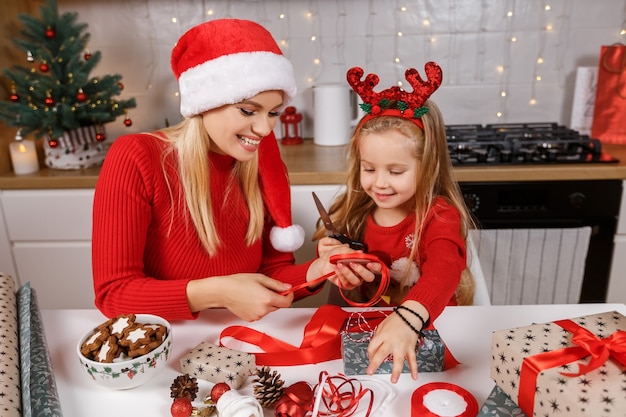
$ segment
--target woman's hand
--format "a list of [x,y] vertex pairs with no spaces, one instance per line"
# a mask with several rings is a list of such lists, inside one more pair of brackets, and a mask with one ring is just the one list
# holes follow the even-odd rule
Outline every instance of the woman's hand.
[[324,237],[318,241],[318,250],[319,258],[314,261],[307,272],[307,281],[313,280],[321,276],[334,272],[334,274],[327,279],[341,288],[349,290],[361,285],[364,281],[369,282],[373,281],[376,274],[382,270],[382,266],[379,263],[360,260],[356,258],[346,260],[334,264],[330,262],[330,257],[334,255],[362,253],[361,251],[356,251],[350,248],[347,244],[343,244],[337,240],[329,237]]
[[280,308],[287,308],[293,303],[293,294],[280,295],[279,293],[291,288],[290,285],[258,273],[239,273],[227,276],[213,277],[189,281],[187,288],[187,297],[191,310],[195,312],[210,308],[226,308],[240,318],[249,322],[259,320],[267,314]]
[[[367,352],[370,362],[365,373],[372,376],[376,370],[388,356],[392,355],[393,359],[391,382],[396,384],[401,374],[405,359],[408,363],[412,379],[416,381],[418,373],[417,369],[416,352],[417,345],[419,338],[415,331],[409,327],[396,312],[392,313],[379,324],[369,344]],[[415,301],[406,301],[403,305],[420,314],[426,320],[428,320],[428,314],[423,305]],[[416,330],[421,330],[422,324],[414,315],[401,309],[400,312],[413,326]]]

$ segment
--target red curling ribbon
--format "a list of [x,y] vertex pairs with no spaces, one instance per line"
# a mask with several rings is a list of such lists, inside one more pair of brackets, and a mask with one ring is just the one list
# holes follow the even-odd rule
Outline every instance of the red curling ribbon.
[[525,358],[522,363],[517,403],[524,413],[531,416],[534,414],[534,398],[538,374],[545,370],[568,364],[590,356],[589,363],[585,364],[579,363],[579,373],[561,373],[562,375],[570,377],[582,375],[596,369],[606,362],[610,356],[622,364],[626,366],[626,332],[619,330],[607,338],[602,339],[570,320],[559,320],[553,322],[573,334],[572,342],[577,345],[542,353]]
[[319,381],[316,388],[323,404],[324,408],[318,410],[317,416],[350,417],[358,410],[361,400],[367,395],[369,395],[369,402],[365,417],[369,416],[373,407],[374,395],[371,389],[362,387],[361,383],[355,379],[348,378],[341,374],[333,376],[328,376],[328,371],[322,371],[319,376]]
[[[378,263],[382,266],[380,284],[378,289],[374,296],[368,301],[360,303],[351,300],[346,297],[339,286],[340,293],[343,299],[350,305],[354,307],[369,307],[378,303],[387,290],[390,282],[390,275],[387,267],[379,258],[374,255],[365,253],[351,253],[349,254],[340,254],[331,256],[329,260],[332,264],[336,264],[342,261],[348,261],[353,260],[358,261],[365,260],[365,261]],[[292,287],[289,289],[280,293],[282,296],[300,289],[322,283],[336,274],[334,272],[330,272],[315,279]]]
[[[435,390],[445,390],[453,392],[463,398],[467,405],[465,410],[460,414],[455,415],[454,417],[475,417],[479,410],[477,401],[473,395],[462,387],[450,383],[440,382],[426,383],[414,391],[411,398],[411,417],[440,417],[440,415],[429,410],[424,403],[425,396]],[[450,415],[449,413],[445,415]]]
[[276,417],[305,417],[312,408],[313,404],[313,391],[307,382],[303,381],[300,381],[286,388],[282,397],[277,402],[274,407]]

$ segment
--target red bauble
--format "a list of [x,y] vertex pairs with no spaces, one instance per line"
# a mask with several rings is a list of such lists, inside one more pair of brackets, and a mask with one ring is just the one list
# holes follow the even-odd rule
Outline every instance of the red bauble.
[[15,102],[19,101],[19,96],[17,94],[13,93],[10,96],[10,101]]
[[49,139],[48,143],[51,149],[52,148],[56,148],[60,145],[59,144],[58,140],[54,139]]
[[106,135],[104,133],[100,132],[99,131],[96,135],[96,140],[99,141],[104,141],[106,139]]
[[124,121],[124,125],[128,127],[132,126],[132,121],[131,119],[127,117]]
[[54,30],[52,28],[48,27],[45,32],[45,37],[49,39],[50,39],[54,38],[56,34]]
[[228,391],[232,388],[229,385],[223,382],[222,382],[215,384],[211,391],[210,396],[211,400],[216,403],[218,403],[217,402],[224,392]]
[[39,65],[39,69],[40,71],[45,73],[49,71],[49,67],[47,63],[44,62]]
[[173,400],[171,408],[171,413],[172,417],[189,417],[193,411],[193,407],[190,400],[184,397],[180,397]]
[[81,89],[77,94],[76,98],[78,102],[85,102],[87,99],[87,97],[85,93],[84,93]]
[[85,60],[89,60],[92,56],[93,55],[89,52],[85,52],[84,54],[84,58]]
[[54,99],[50,96],[47,96],[45,99],[45,104],[48,106],[53,106],[55,103]]
[[122,82],[118,82],[118,87],[121,89],[119,90],[123,90],[124,88],[124,84]]

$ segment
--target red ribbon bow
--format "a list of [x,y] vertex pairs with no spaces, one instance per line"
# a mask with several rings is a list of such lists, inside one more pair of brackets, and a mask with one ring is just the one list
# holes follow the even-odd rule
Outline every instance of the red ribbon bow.
[[561,373],[562,375],[570,377],[578,376],[592,371],[603,365],[610,357],[626,366],[626,331],[619,330],[604,339],[599,338],[589,331],[570,320],[561,320],[553,322],[573,334],[572,339],[573,346],[542,353],[525,358],[522,363],[518,396],[518,404],[524,413],[530,416],[534,415],[534,398],[537,376],[544,370],[562,366],[589,356],[590,360],[587,364],[579,363],[579,372],[571,373]]

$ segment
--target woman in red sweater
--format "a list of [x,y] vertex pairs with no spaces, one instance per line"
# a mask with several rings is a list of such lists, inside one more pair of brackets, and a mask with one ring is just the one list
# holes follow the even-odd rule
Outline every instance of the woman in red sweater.
[[[291,306],[292,301],[314,293],[316,288],[299,288],[292,294],[287,290],[335,270],[326,256],[296,266],[292,252],[301,245],[304,235],[302,228],[292,224],[288,177],[272,132],[281,110],[295,96],[296,84],[291,63],[285,58],[269,32],[255,22],[233,19],[220,19],[200,24],[184,34],[173,49],[171,63],[180,88],[180,107],[184,120],[177,125],[154,132],[122,136],[113,143],[106,157],[96,187],[93,211],[92,257],[96,306],[108,317],[129,313],[151,313],[173,320],[194,318],[200,310],[223,306],[247,321],[257,320],[275,309]],[[356,276],[337,270],[343,286],[359,280]],[[373,274],[362,268],[363,277],[373,278]],[[340,248],[336,253],[347,252],[348,248]]]
[[[438,316],[446,305],[471,304],[473,296],[473,279],[466,265],[466,239],[472,221],[454,177],[448,150],[444,122],[438,107],[428,99],[442,82],[441,67],[429,62],[426,66],[427,81],[423,81],[415,69],[406,71],[406,77],[413,90],[409,93],[395,86],[378,93],[373,91],[379,78],[371,73],[362,82],[363,70],[357,67],[348,71],[348,82],[364,101],[362,107],[366,114],[356,128],[349,146],[349,170],[346,192],[335,201],[329,212],[339,231],[366,244],[371,254],[375,255],[390,268],[391,283],[387,292],[382,298],[386,305],[395,305],[394,311],[377,328],[368,347],[370,362],[367,371],[371,375],[388,355],[393,355],[392,382],[397,382],[406,357],[413,379],[418,378],[415,349],[421,330]],[[379,279],[343,293],[349,299],[359,302],[369,301],[378,290]],[[324,236],[323,230],[319,229],[314,237],[319,239],[318,250],[321,255],[340,244],[335,240]]]

